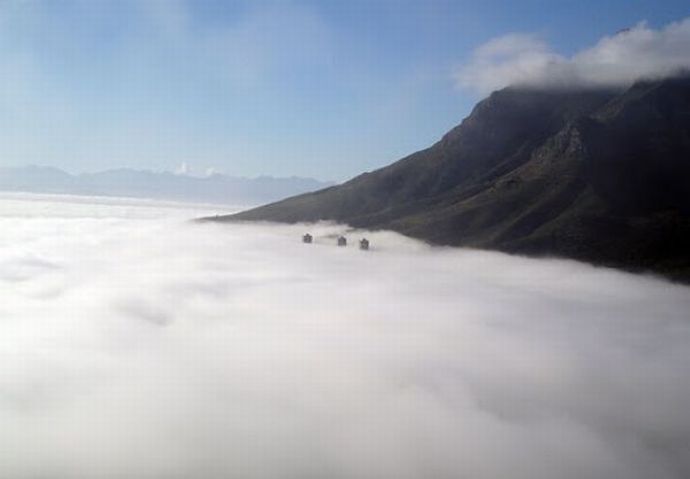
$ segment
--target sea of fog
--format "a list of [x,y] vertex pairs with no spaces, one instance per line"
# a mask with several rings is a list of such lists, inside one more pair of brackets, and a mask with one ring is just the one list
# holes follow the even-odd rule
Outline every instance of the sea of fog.
[[[219,208],[131,200],[0,194],[0,478],[35,478],[439,479],[690,478],[690,288],[652,277],[633,275],[569,261],[530,259],[489,252],[431,247],[389,232],[366,233],[373,250],[364,253],[353,246],[363,232],[349,232],[350,248],[335,247],[335,236],[346,229],[337,225],[228,225],[192,223],[188,219],[225,212]],[[316,237],[313,245],[301,244],[301,235],[308,230]]]

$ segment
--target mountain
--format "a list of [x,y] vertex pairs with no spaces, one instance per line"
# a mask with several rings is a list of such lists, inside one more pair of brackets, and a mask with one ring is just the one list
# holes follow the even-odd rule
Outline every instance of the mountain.
[[0,168],[0,191],[19,191],[39,193],[116,196],[240,205],[252,205],[264,203],[297,194],[320,189],[331,184],[312,179],[295,177],[287,178],[260,177],[254,178],[240,178],[216,174],[205,177],[198,177],[162,172],[144,171],[128,169],[118,169],[77,175],[73,175],[52,167],[29,166],[13,168]]
[[656,81],[642,81],[625,90],[600,90],[554,91],[511,87],[494,93],[478,104],[466,119],[434,145],[376,171],[365,173],[343,184],[225,217],[219,221],[255,220],[289,222],[332,220],[363,228],[389,229],[436,244],[493,249],[514,253],[565,257],[637,271],[654,271],[679,280],[690,281],[690,77],[679,77]]

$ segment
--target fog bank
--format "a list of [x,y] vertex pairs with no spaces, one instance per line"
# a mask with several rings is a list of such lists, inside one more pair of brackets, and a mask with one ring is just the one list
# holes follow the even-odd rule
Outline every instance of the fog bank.
[[[316,244],[300,243],[305,226],[193,224],[182,219],[216,212],[104,201],[99,204],[58,202],[52,197],[0,199],[0,425],[0,477],[31,478],[392,478],[678,478],[690,477],[690,319],[690,289],[658,279],[596,268],[571,261],[536,260],[471,250],[432,248],[390,232],[365,233],[374,247],[368,252],[333,246],[341,225],[308,226]],[[352,246],[361,232],[348,232]]]

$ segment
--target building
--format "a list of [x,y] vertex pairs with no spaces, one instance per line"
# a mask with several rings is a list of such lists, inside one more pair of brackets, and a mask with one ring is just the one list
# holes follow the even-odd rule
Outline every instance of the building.
[[337,241],[337,245],[343,247],[347,245],[347,241],[345,237],[344,236],[340,236]]

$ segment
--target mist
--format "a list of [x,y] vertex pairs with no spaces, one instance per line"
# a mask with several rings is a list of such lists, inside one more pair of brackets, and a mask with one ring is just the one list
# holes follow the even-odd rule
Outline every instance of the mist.
[[[629,274],[570,261],[526,258],[490,252],[431,247],[393,233],[351,231],[341,225],[202,224],[187,219],[220,212],[198,206],[16,195],[0,199],[0,438],[0,476],[16,478],[405,478],[682,478],[690,476],[690,288],[650,276]],[[371,240],[372,251],[358,251],[353,244],[363,235]],[[335,237],[344,232],[350,240],[349,248],[335,247]],[[312,246],[299,242],[306,230],[316,237]]]

